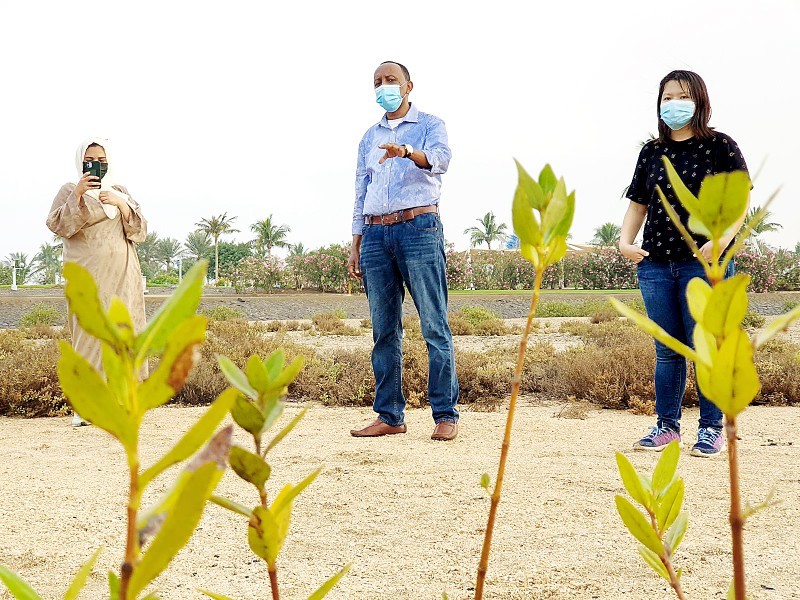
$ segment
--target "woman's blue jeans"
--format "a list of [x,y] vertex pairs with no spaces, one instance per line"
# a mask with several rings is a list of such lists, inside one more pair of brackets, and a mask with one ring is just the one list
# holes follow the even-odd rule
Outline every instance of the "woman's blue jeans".
[[428,397],[436,424],[443,421],[457,422],[459,414],[455,407],[458,399],[459,389],[456,373],[452,335],[447,319],[447,289],[443,229],[437,213],[426,213],[408,221],[391,225],[365,225],[362,231],[360,266],[369,303],[373,332],[372,364],[376,382],[374,409],[382,421],[394,427],[404,423],[405,399],[402,392],[402,306],[405,293],[404,286],[408,288],[420,317],[422,335],[426,341],[429,358]]
[[[707,281],[702,265],[696,260],[672,262],[655,262],[645,258],[638,266],[639,285],[648,316],[668,333],[685,344],[693,347],[693,334],[695,322],[689,310],[686,293],[687,284],[694,278],[699,277]],[[680,431],[681,408],[686,385],[687,364],[685,358],[659,342],[655,340],[656,356],[655,381],[656,408],[658,426]],[[705,397],[698,388],[700,411],[699,427],[722,427],[723,422],[721,410]],[[730,277],[733,273],[732,261],[725,276]]]

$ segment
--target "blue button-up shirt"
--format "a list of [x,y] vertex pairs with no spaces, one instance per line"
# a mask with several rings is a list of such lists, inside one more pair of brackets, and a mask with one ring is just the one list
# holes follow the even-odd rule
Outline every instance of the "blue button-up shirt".
[[[437,117],[420,111],[412,104],[408,112],[395,129],[390,128],[385,113],[381,121],[367,131],[359,144],[352,229],[351,233],[361,235],[366,215],[378,215],[387,214],[414,207],[438,204],[440,199],[441,175],[447,171],[451,156],[444,122]],[[378,147],[387,143],[410,144],[413,148],[424,152],[432,168],[421,169],[409,158],[390,158],[380,165],[379,161],[386,151]]]

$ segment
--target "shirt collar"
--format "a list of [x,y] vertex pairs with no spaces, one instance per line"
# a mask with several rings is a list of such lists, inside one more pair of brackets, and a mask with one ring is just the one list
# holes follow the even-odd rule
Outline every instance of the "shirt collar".
[[[407,122],[418,122],[419,110],[412,102],[409,110],[403,118],[402,116],[400,123]],[[387,114],[385,112],[379,124],[379,125],[388,128],[390,128],[388,121]]]

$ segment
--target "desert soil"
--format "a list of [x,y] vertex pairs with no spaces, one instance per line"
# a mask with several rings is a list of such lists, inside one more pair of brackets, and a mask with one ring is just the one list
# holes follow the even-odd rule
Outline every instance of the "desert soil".
[[[408,434],[376,439],[351,439],[348,430],[373,418],[370,409],[311,407],[307,416],[291,436],[271,452],[272,496],[286,482],[297,482],[320,464],[325,470],[296,503],[289,538],[279,562],[283,599],[304,598],[342,565],[352,561],[352,570],[328,597],[335,599],[439,599],[445,591],[452,599],[470,599],[490,500],[478,484],[482,472],[495,473],[506,412],[462,412],[460,437],[452,443],[432,443],[430,412],[422,409],[408,412]],[[651,423],[653,418],[615,411],[538,404],[524,398],[517,419],[490,563],[487,598],[531,599],[670,598],[672,593],[644,564],[614,510],[614,494],[623,493],[613,454],[622,450],[639,469],[651,470],[658,456],[630,450],[630,445]],[[106,570],[118,568],[122,555],[126,477],[124,457],[112,437],[93,427],[72,429],[65,418],[23,420],[0,418],[0,562],[19,572],[46,598],[61,598],[72,575],[99,545],[105,549],[82,597],[103,598]],[[741,474],[746,500],[757,504],[773,489],[781,504],[757,515],[747,524],[746,537],[749,591],[753,599],[800,599],[800,408],[754,408],[741,417]],[[239,599],[268,599],[265,567],[248,551],[244,519],[210,505],[195,536],[154,586],[165,600],[200,598],[197,588],[205,588]],[[730,578],[730,535],[727,523],[727,466],[725,456],[711,460],[690,457],[684,449],[679,468],[685,479],[690,528],[677,555],[687,598],[723,598]],[[200,408],[166,408],[151,412],[143,427],[144,465],[156,460],[202,412]],[[218,493],[254,505],[252,491],[228,472]],[[697,409],[684,414],[685,442],[693,443]],[[166,489],[174,471],[155,481],[144,504]],[[290,404],[283,419],[297,413],[299,406]]]

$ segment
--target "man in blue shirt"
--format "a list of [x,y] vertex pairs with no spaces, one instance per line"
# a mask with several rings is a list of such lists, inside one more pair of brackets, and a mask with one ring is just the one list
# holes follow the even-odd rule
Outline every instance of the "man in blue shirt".
[[348,264],[349,274],[363,280],[368,298],[373,329],[372,365],[376,381],[374,408],[379,418],[362,429],[350,431],[354,437],[372,437],[407,432],[404,420],[405,399],[402,393],[402,307],[406,286],[420,316],[422,333],[427,343],[429,358],[428,396],[436,426],[432,436],[433,440],[453,440],[458,434],[458,412],[455,407],[459,391],[455,368],[453,341],[447,318],[447,290],[443,231],[438,211],[442,174],[446,172],[451,157],[445,126],[441,119],[418,110],[408,99],[413,87],[407,68],[391,60],[380,65],[374,75],[376,100],[386,112],[381,121],[367,131],[360,142],[356,175],[356,194],[352,226],[353,242]]

